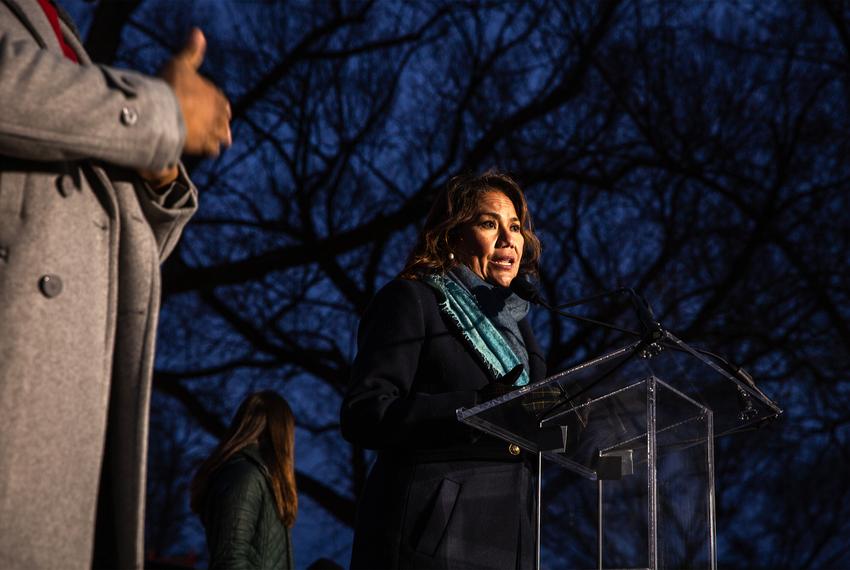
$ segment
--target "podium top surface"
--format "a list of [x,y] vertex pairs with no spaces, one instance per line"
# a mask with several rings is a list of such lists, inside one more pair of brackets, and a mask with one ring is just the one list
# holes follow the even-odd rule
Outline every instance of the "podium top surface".
[[456,411],[459,420],[533,452],[545,452],[548,457],[571,467],[583,475],[594,478],[599,455],[637,446],[649,428],[647,413],[649,396],[653,399],[656,411],[650,422],[662,441],[676,437],[683,441],[697,441],[757,428],[782,413],[782,409],[742,374],[689,346],[665,330],[663,337],[651,345],[643,341],[637,341],[474,407]]

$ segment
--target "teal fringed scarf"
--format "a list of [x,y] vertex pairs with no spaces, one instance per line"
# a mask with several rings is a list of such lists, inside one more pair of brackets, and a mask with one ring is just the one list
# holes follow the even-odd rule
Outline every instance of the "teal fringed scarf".
[[[472,294],[463,286],[450,277],[430,273],[422,278],[424,282],[434,288],[440,295],[439,305],[441,310],[455,322],[464,338],[471,346],[496,378],[504,375],[518,365],[524,363],[509,346],[502,334],[482,311]],[[513,385],[522,386],[530,383],[527,363],[521,374]]]

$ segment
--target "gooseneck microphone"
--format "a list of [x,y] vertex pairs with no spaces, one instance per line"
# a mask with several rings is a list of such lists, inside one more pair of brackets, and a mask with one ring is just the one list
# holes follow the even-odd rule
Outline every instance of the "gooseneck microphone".
[[517,276],[510,284],[510,288],[516,295],[525,300],[534,304],[539,304],[547,308],[551,308],[541,297],[538,288],[532,283],[523,277]]
[[[527,301],[541,306],[559,315],[575,320],[589,323],[628,334],[640,338],[647,343],[655,343],[677,350],[682,350],[671,342],[664,342],[664,329],[656,319],[648,302],[631,288],[619,288],[579,299],[561,305],[551,306],[541,295],[538,288],[524,277],[519,276],[510,283],[510,289],[518,296]],[[641,332],[622,328],[593,319],[565,312],[561,309],[586,303],[593,300],[623,294],[629,296],[642,328]],[[756,385],[752,377],[747,371],[714,352],[694,347],[690,347],[695,351],[708,357],[717,362],[728,372],[765,400],[770,400]],[[742,387],[738,386],[739,397],[742,409],[740,416],[742,420],[748,419],[755,412],[750,395]]]

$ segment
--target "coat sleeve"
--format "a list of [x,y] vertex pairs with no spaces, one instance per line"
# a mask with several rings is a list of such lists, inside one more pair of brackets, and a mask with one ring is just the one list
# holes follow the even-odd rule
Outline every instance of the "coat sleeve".
[[353,364],[350,385],[341,409],[341,427],[343,435],[350,442],[372,449],[432,447],[451,444],[456,438],[470,439],[469,430],[456,419],[456,408],[476,405],[476,392],[472,390],[425,393],[416,384],[420,359],[426,339],[426,328],[421,295],[424,284],[396,279],[378,293],[363,316],[358,335],[358,353]]
[[0,26],[0,155],[39,161],[67,161],[91,159],[132,169],[160,170],[177,163],[185,140],[185,128],[177,100],[170,87],[163,81],[133,72],[97,65],[77,65],[60,54],[41,48],[31,39],[22,39]]
[[145,216],[154,234],[158,248],[160,262],[164,262],[176,246],[186,224],[198,209],[198,191],[189,178],[183,165],[179,163],[179,173],[177,179],[165,188],[155,189],[145,182],[139,180],[140,192],[139,201]]
[[250,463],[244,461],[223,468],[219,473],[214,485],[209,489],[206,506],[205,521],[210,559],[209,570],[247,570],[257,567],[259,563],[256,550],[251,541],[257,531],[264,495],[262,486],[266,484],[262,473]]

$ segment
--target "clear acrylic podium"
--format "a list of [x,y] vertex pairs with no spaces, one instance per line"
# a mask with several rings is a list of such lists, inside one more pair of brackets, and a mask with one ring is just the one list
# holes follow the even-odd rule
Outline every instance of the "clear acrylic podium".
[[781,409],[743,375],[663,331],[655,342],[639,341],[469,409],[458,409],[458,420],[538,455],[537,515],[539,568],[542,457],[597,483],[597,567],[609,569],[713,569],[717,567],[714,498],[714,438],[755,427],[781,414]]

